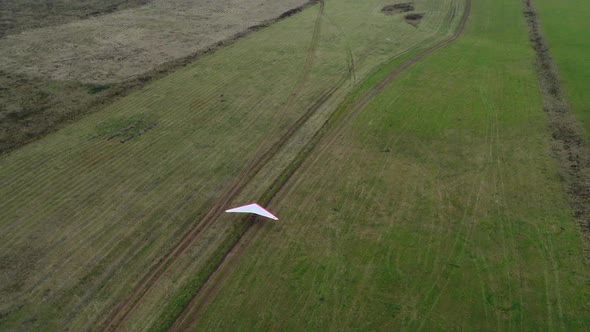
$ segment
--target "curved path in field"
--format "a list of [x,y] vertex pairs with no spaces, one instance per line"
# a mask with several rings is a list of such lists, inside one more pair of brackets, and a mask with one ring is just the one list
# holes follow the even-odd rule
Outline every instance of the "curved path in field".
[[[246,228],[234,245],[209,277],[206,282],[191,300],[189,304],[173,325],[171,331],[185,330],[191,327],[199,318],[203,311],[210,302],[239,259],[251,243],[257,232],[265,223],[261,221],[256,221]],[[471,0],[466,0],[466,7],[456,32],[449,38],[425,50],[407,61],[389,74],[380,82],[372,88],[360,99],[349,108],[337,127],[330,131],[329,142],[333,141],[347,124],[372,100],[406,70],[429,55],[453,42],[463,35],[469,16],[471,8]],[[289,177],[285,178],[279,186],[276,193],[270,200],[269,204],[276,208],[280,203],[283,196],[294,183],[292,179],[294,174],[301,166],[305,158],[300,158],[301,162],[291,173]],[[314,149],[313,147],[303,152],[306,158]],[[310,144],[315,145],[321,137],[316,137]],[[323,146],[330,146],[329,143]]]

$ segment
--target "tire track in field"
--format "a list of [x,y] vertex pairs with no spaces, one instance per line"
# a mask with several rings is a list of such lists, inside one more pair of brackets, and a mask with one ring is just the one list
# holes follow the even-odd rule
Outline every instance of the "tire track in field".
[[349,74],[351,77],[351,85],[355,83],[357,79],[356,74],[356,68],[353,54],[351,49],[349,40],[341,27],[332,19],[326,14],[324,16],[326,19],[338,32],[343,41],[344,46],[346,53],[347,59],[347,63]]
[[286,102],[285,111],[290,110],[293,105],[295,100],[301,93],[304,88],[305,83],[308,79],[312,68],[315,61],[315,57],[318,43],[319,43],[319,38],[321,34],[321,21],[323,17],[324,13],[325,4],[324,0],[319,0],[319,4],[320,6],[315,22],[309,49],[308,48],[306,59],[302,70],[302,74],[298,81],[296,85],[295,91],[290,95]]
[[[457,264],[461,263],[464,259],[465,251],[472,234],[475,224],[474,219],[478,210],[491,167],[487,161],[478,171],[479,176],[473,182],[474,186],[470,192],[461,219],[459,223],[460,227],[457,231],[449,253],[448,261]],[[431,314],[438,303],[440,298],[450,282],[450,275],[453,268],[447,264],[441,270],[424,297],[416,303],[419,311],[418,316],[410,320],[408,325],[420,324],[413,330],[422,331],[427,321],[433,321]],[[493,145],[493,126],[488,116],[486,132],[484,140],[486,153],[486,161],[492,157],[491,149]],[[423,311],[419,309],[426,307]]]
[[[246,186],[249,182],[275,154],[300,128],[339,87],[346,81],[344,77],[337,84],[322,95],[317,102],[304,113],[296,122],[291,125],[285,134],[266,151],[262,151],[267,141],[263,140],[257,148],[254,159],[233,185],[210,209],[205,215],[172,249],[167,255],[150,268],[150,272],[143,278],[127,300],[118,308],[105,325],[106,330],[119,330],[148,292],[170,268],[200,237],[209,226],[223,213],[224,209]],[[320,36],[321,24],[324,8],[324,1],[319,1],[320,7],[315,22],[312,36],[302,74],[296,85],[295,91],[290,95],[282,113],[288,112],[303,89],[312,68]]]
[[[473,182],[473,188],[470,190],[461,219],[459,223],[460,227],[453,238],[451,247],[448,252],[450,256],[446,260],[450,262],[458,263],[462,260],[465,253],[465,248],[471,236],[472,231],[474,227],[473,219],[480,203],[482,194],[486,183],[486,179],[491,168],[487,163],[483,163],[485,164],[478,172],[480,175]],[[431,315],[439,300],[443,292],[449,284],[450,278],[448,275],[453,273],[453,267],[446,263],[438,273],[432,275],[434,280],[428,290],[423,292],[426,294],[415,304],[419,313],[405,324],[412,330],[422,331],[426,323],[434,321]],[[485,153],[487,160],[493,156],[492,147],[494,143],[493,135],[494,127],[488,116],[484,141],[484,149],[489,152]],[[460,329],[455,324],[454,329]],[[453,322],[445,322],[449,324]]]
[[[410,59],[385,77],[381,82],[369,90],[363,97],[347,110],[345,116],[340,122],[337,128],[332,129],[329,139],[320,151],[316,151],[318,141],[323,137],[328,129],[330,119],[325,123],[308,144],[310,147],[301,152],[302,157],[297,159],[286,177],[279,177],[280,184],[276,187],[276,192],[269,200],[267,206],[279,206],[289,191],[293,189],[299,181],[294,177],[295,173],[301,173],[302,166],[306,168],[310,165],[303,165],[308,156],[314,151],[319,155],[333,144],[336,139],[361,110],[395,80],[403,72],[435,51],[448,45],[463,35],[471,10],[471,0],[466,0],[465,10],[457,29],[451,37],[427,49]],[[258,221],[245,228],[235,243],[209,277],[205,283],[196,294],[172,327],[171,331],[185,330],[198,320],[206,307],[216,294],[223,282],[228,276],[246,250],[251,244],[265,223],[264,221]],[[352,69],[348,74],[352,76]]]

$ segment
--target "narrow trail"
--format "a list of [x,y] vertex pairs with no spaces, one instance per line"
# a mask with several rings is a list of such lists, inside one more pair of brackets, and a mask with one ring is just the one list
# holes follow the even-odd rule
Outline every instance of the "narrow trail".
[[[199,319],[204,310],[211,301],[223,283],[246,250],[253,242],[260,229],[265,225],[266,221],[257,219],[244,230],[235,243],[201,288],[195,295],[171,328],[172,331],[186,330]],[[456,32],[449,38],[427,49],[409,60],[386,76],[382,81],[367,92],[365,96],[348,109],[345,116],[340,122],[337,128],[330,130],[330,136],[323,146],[323,150],[332,145],[342,131],[359,112],[363,108],[386,88],[403,72],[435,51],[448,45],[463,35],[471,10],[471,0],[466,0],[465,10]],[[310,148],[304,150],[298,164],[291,168],[290,173],[285,177],[280,177],[281,183],[276,186],[276,192],[270,199],[267,205],[277,207],[297,182],[295,178],[295,173],[301,173],[301,169],[311,152],[322,153],[317,151],[317,142],[325,136],[319,133],[326,133],[323,127],[308,144]],[[349,75],[353,75],[352,69]]]
[[[281,138],[268,149],[264,151],[267,142],[263,140],[257,147],[254,158],[236,181],[197,223],[171,250],[167,255],[153,265],[128,298],[114,313],[107,321],[103,328],[110,331],[119,330],[127,320],[135,308],[140,304],[144,297],[179,258],[183,256],[186,252],[200,237],[209,226],[219,217],[230,202],[239,195],[249,182],[262,168],[287,142],[300,128],[339,87],[347,80],[344,76],[337,84],[326,92],[295,122],[289,128]],[[303,73],[297,83],[294,91],[286,102],[284,111],[288,111],[293,105],[296,98],[301,92],[309,76],[314,60],[321,28],[321,21],[324,9],[324,1],[319,1],[320,7],[314,26],[312,37],[303,69]]]
[[346,37],[346,35],[341,27],[333,20],[327,15],[323,15],[326,19],[338,32],[343,41],[344,46],[346,54],[347,60],[348,71],[351,79],[351,84],[354,85],[357,79],[356,74],[356,68],[353,54],[351,49],[349,40]]

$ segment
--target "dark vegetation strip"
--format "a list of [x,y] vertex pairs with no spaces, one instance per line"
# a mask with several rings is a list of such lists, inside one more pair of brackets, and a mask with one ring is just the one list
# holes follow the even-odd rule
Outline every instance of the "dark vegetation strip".
[[[86,95],[73,101],[61,96],[51,97],[44,92],[43,82],[39,83],[35,79],[30,79],[13,74],[9,75],[0,71],[0,103],[4,92],[12,96],[13,91],[6,87],[18,84],[24,85],[21,90],[30,90],[25,97],[27,101],[24,106],[27,110],[23,110],[0,119],[0,151],[0,155],[6,154],[43,137],[79,120],[85,115],[96,112],[142,88],[148,83],[164,77],[190,64],[204,56],[211,54],[224,47],[228,46],[258,30],[268,27],[274,23],[287,18],[317,3],[319,0],[309,0],[307,3],[287,11],[275,18],[250,27],[245,30],[185,57],[173,60],[137,77],[121,83],[114,83],[110,85],[88,86],[72,82],[63,83],[68,95],[82,94],[81,90],[87,90]],[[28,96],[35,93],[43,96]],[[0,112],[4,106],[0,105]]]
[[524,0],[524,15],[528,25],[531,45],[536,54],[536,68],[545,111],[549,118],[552,135],[552,149],[559,163],[561,175],[574,216],[580,227],[585,244],[586,256],[590,264],[590,157],[587,143],[584,139],[582,131],[567,103],[561,85],[557,69],[552,60],[549,49],[542,35],[538,16],[532,0]]
[[[276,208],[281,202],[284,195],[295,182],[291,181],[300,170],[308,156],[315,151],[321,139],[329,133],[332,138],[337,137],[340,130],[346,126],[365,106],[387,87],[404,71],[433,52],[453,42],[463,34],[471,9],[471,0],[467,0],[465,10],[456,32],[449,38],[436,45],[429,48],[408,58],[400,67],[398,61],[393,61],[384,67],[388,69],[386,76],[380,71],[366,79],[359,89],[350,95],[332,115],[304,148],[297,157],[272,185],[259,202]],[[172,327],[171,331],[186,330],[191,328],[201,315],[220,287],[222,283],[248,247],[254,238],[255,232],[261,229],[265,221],[261,220],[247,225],[245,229],[240,229],[238,234],[230,238],[236,239],[232,247],[225,254],[206,281],[196,293]]]

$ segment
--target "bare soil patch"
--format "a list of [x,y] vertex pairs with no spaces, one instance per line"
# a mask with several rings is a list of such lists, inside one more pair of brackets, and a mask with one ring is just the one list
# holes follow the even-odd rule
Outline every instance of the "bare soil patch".
[[417,27],[424,15],[423,13],[411,13],[413,14],[408,14],[404,16],[405,21],[415,27]]
[[552,145],[553,151],[560,164],[560,171],[568,195],[568,199],[573,211],[573,215],[578,222],[585,240],[587,257],[590,261],[590,155],[587,143],[584,139],[582,131],[567,103],[564,96],[557,68],[552,60],[549,49],[541,33],[539,18],[531,0],[524,0],[524,15],[528,24],[531,44],[536,54],[536,67],[545,111],[549,117],[553,140]]
[[394,14],[412,11],[414,10],[414,4],[410,2],[406,3],[402,3],[384,6],[382,9],[382,12],[388,15],[392,15]]

